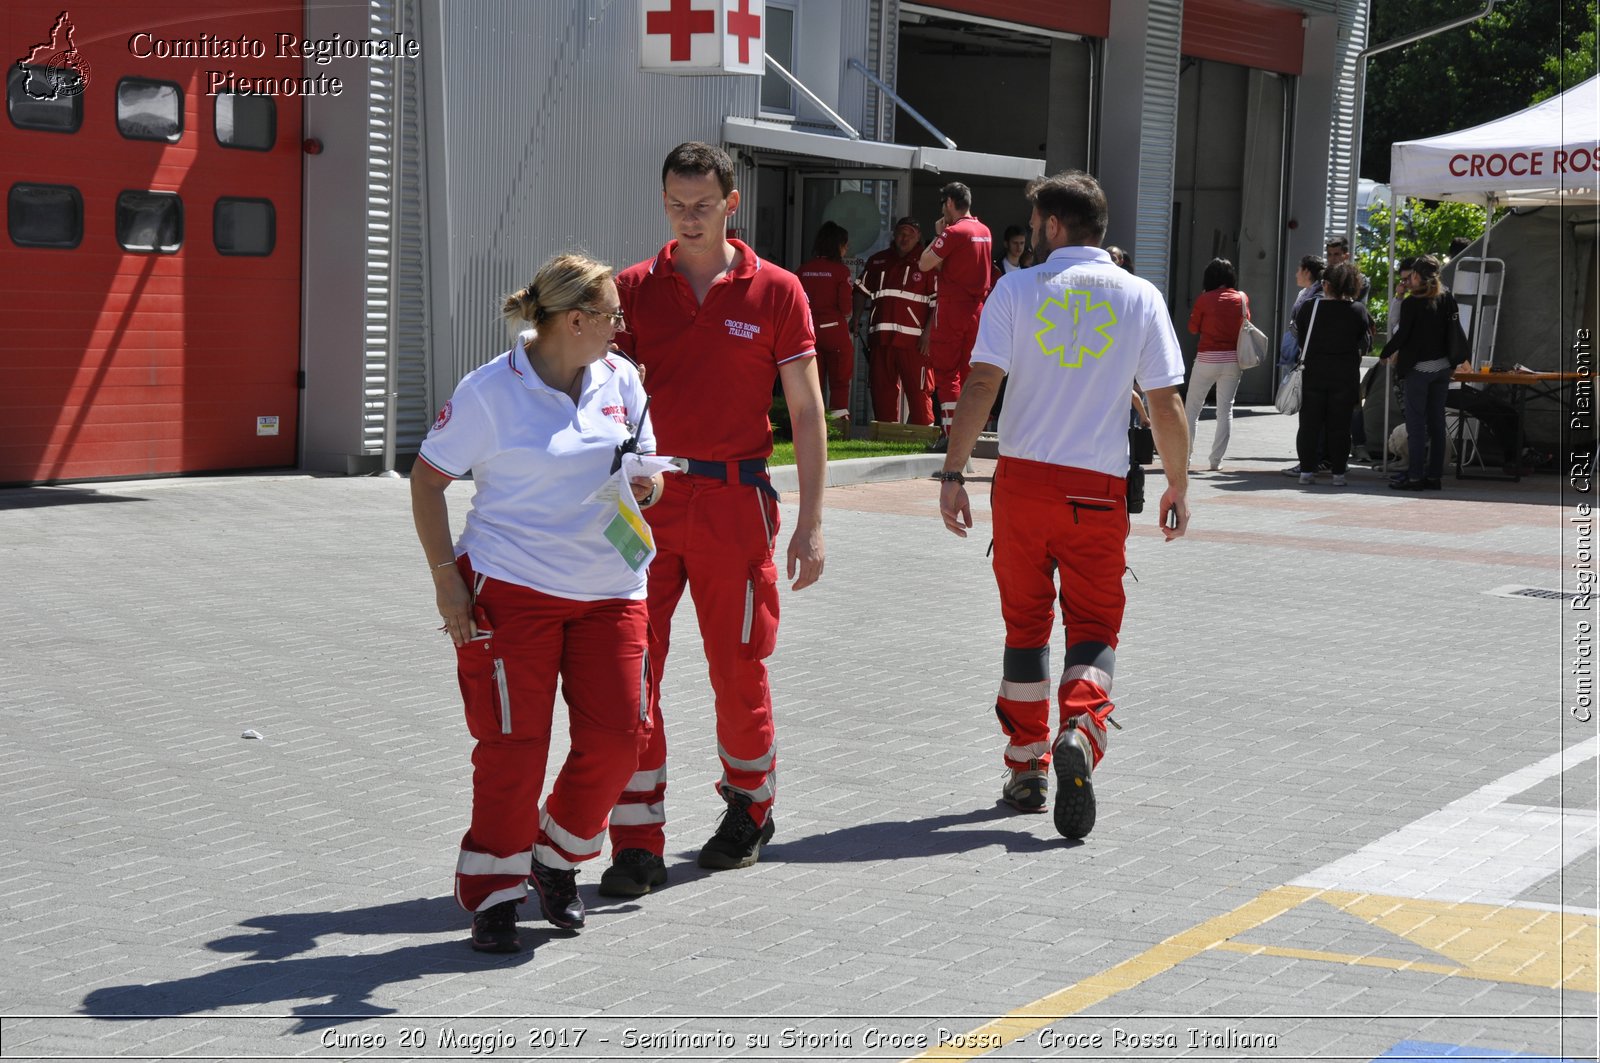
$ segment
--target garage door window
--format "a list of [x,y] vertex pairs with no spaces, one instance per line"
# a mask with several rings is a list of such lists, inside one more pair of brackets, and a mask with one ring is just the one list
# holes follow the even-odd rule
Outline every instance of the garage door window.
[[117,237],[122,247],[130,251],[154,253],[172,253],[178,251],[183,239],[183,208],[179,196],[172,193],[130,190],[119,194],[116,211]]
[[26,247],[71,249],[78,246],[83,236],[83,201],[80,191],[70,186],[17,183],[9,189],[7,215],[9,236],[15,245]]
[[269,150],[274,146],[276,138],[276,104],[269,96],[220,93],[215,98],[215,129],[218,142],[225,147],[253,150]]
[[76,72],[60,68],[12,64],[7,72],[7,112],[14,126],[25,129],[69,133],[76,132],[81,125],[83,111],[82,100],[83,82]]
[[182,91],[177,84],[136,78],[124,78],[117,85],[116,122],[119,130],[126,138],[170,142],[178,142],[183,132],[183,106]]
[[275,245],[275,209],[269,200],[223,197],[216,202],[213,221],[214,243],[218,253],[225,255],[259,256],[270,255]]

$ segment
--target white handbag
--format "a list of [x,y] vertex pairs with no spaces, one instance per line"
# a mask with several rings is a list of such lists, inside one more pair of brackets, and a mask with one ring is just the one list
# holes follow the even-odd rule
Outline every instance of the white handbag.
[[1269,337],[1246,318],[1241,324],[1236,343],[1236,355],[1238,364],[1242,371],[1254,368],[1260,364],[1270,348]]
[[1294,366],[1280,383],[1275,400],[1275,405],[1279,412],[1286,415],[1298,414],[1302,404],[1302,378],[1304,362],[1304,352],[1309,349],[1310,340],[1313,333],[1317,310],[1322,300],[1318,299],[1314,303],[1304,343],[1301,347],[1301,354]]

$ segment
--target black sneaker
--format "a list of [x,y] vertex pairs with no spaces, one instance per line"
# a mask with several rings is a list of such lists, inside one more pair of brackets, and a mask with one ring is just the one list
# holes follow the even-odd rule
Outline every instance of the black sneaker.
[[517,907],[521,902],[517,900],[508,900],[474,913],[470,942],[473,950],[496,953],[514,953],[520,951],[521,944],[517,929]]
[[948,436],[942,435],[927,447],[927,452],[934,453],[946,453],[948,446]]
[[1076,727],[1075,721],[1069,720],[1053,747],[1053,764],[1057,779],[1057,790],[1054,807],[1054,821],[1057,831],[1066,838],[1076,840],[1084,838],[1091,832],[1096,820],[1096,804],[1091,777],[1093,758],[1088,736]]
[[747,795],[733,791],[723,791],[728,806],[714,835],[703,846],[698,856],[699,867],[714,870],[728,870],[749,867],[758,861],[762,846],[771,840],[775,832],[775,823],[770,811],[764,824],[757,825],[749,813],[751,798]]
[[667,882],[667,871],[662,857],[645,849],[627,848],[616,853],[611,864],[601,876],[598,891],[600,895],[611,897],[637,897],[650,893],[653,887],[663,885]]
[[542,915],[547,921],[562,929],[580,929],[585,923],[585,910],[576,886],[577,870],[563,870],[545,866],[536,859],[532,862],[532,870],[529,881],[538,897]]

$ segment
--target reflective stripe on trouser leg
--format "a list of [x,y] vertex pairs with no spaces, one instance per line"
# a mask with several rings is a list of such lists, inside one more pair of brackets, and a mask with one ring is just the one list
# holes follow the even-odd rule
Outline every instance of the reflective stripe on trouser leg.
[[1003,657],[1003,676],[994,710],[1004,732],[1010,740],[1004,752],[1005,764],[1013,770],[1025,770],[1047,766],[1050,758],[1049,727],[1049,647],[1042,646],[1034,648],[1006,647]]
[[1109,734],[1107,722],[1115,706],[1110,699],[1116,652],[1102,642],[1084,641],[1068,645],[1066,666],[1059,690],[1060,716],[1063,729],[1069,720],[1076,719],[1076,724],[1090,740],[1096,766],[1104,756],[1108,747]]
[[941,426],[947,434],[953,422],[954,413],[957,403],[943,402],[940,407]]
[[[459,904],[468,911],[479,911],[507,900],[521,901],[528,893],[527,880],[531,872],[532,850],[501,857],[464,848],[459,852],[455,880],[455,895]],[[469,836],[463,838],[463,846],[467,845]]]
[[[723,773],[717,785],[719,794],[726,790],[733,790],[745,794],[751,798],[752,806],[759,805],[770,807],[776,795],[776,753],[775,746],[769,748],[764,755],[753,759],[740,759],[731,756],[719,741],[718,754],[724,768]],[[753,777],[759,777],[762,781],[753,787],[745,785]]]

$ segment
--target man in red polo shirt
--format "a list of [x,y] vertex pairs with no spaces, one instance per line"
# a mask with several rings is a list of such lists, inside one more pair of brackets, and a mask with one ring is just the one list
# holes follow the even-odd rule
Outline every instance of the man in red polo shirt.
[[992,233],[972,212],[971,190],[961,182],[951,182],[941,189],[944,229],[922,255],[919,264],[923,272],[940,272],[938,302],[930,334],[929,351],[936,390],[941,407],[941,424],[947,434],[968,368],[983,304],[993,284]]
[[721,824],[699,853],[699,866],[717,870],[751,866],[774,833],[775,747],[770,690],[764,660],[775,647],[779,610],[774,548],[778,526],[777,495],[765,473],[773,439],[768,418],[775,379],[781,382],[793,428],[800,494],[797,524],[787,550],[787,573],[797,591],[817,581],[825,565],[820,506],[827,458],[824,410],[815,363],[815,338],[805,293],[796,275],[758,258],[746,244],[726,237],[727,221],[739,204],[730,157],[717,147],[690,141],[670,151],[662,168],[663,203],[674,238],[659,254],[620,273],[615,279],[626,323],[617,344],[645,369],[658,453],[688,459],[687,475],[671,476],[649,519],[659,551],[650,568],[648,598],[650,624],[648,694],[653,733],[633,776],[609,819],[614,861],[601,878],[600,891],[605,896],[640,896],[666,881],[664,850],[666,751],[659,692],[675,609],[686,587],[693,597],[713,689],[721,776],[716,788],[727,805]]
[[918,260],[922,249],[921,229],[914,218],[906,216],[896,222],[891,245],[871,256],[865,264],[858,288],[871,302],[869,353],[869,369],[875,420],[898,422],[902,388],[907,398],[909,424],[931,425],[934,417],[928,384],[926,334],[937,277],[920,269]]

